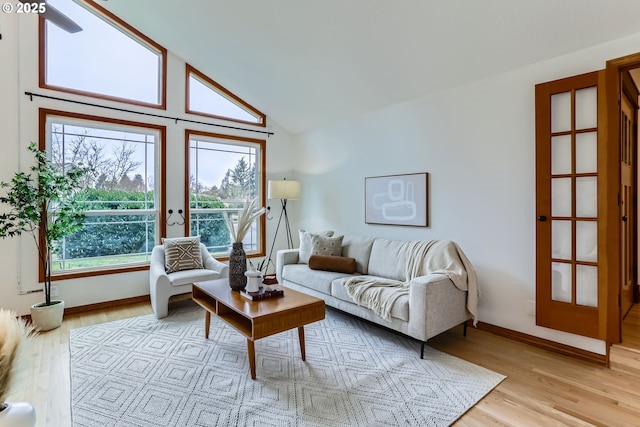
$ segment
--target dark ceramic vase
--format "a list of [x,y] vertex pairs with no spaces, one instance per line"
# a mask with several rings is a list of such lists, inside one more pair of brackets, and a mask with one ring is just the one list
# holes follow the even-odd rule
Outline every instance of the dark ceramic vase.
[[243,248],[242,242],[232,244],[232,250],[229,257],[229,284],[232,290],[238,291],[245,288],[247,282],[247,278],[244,273],[247,271],[246,254]]

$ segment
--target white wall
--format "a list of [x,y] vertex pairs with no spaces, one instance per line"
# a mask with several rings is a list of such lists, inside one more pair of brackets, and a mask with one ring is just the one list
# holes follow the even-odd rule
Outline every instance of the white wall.
[[[467,85],[369,113],[351,120],[300,134],[296,168],[303,187],[299,226],[308,230],[335,229],[338,233],[357,234],[402,239],[451,239],[457,241],[477,268],[482,292],[479,307],[481,321],[599,353],[606,353],[603,342],[535,326],[534,317],[526,315],[527,301],[535,300],[535,168],[534,85],[539,83],[604,68],[606,60],[640,51],[640,34],[499,75]],[[427,171],[430,175],[430,227],[424,228],[369,225],[364,223],[364,177]]]
[[[167,208],[184,209],[183,185],[185,123],[136,115],[123,116],[110,110],[36,98],[32,102],[24,95],[25,91],[52,95],[68,99],[87,99],[69,94],[59,93],[38,88],[37,35],[37,18],[33,16],[2,13],[0,25],[2,36],[0,46],[0,180],[9,181],[20,165],[23,171],[28,168],[30,158],[26,150],[29,141],[38,141],[38,109],[42,107],[105,117],[112,117],[163,125],[167,127],[167,155],[168,161],[167,192],[170,196],[167,201]],[[30,305],[44,299],[41,292],[25,294],[19,290],[40,288],[37,282],[37,254],[32,241],[27,236],[19,239],[0,240],[1,273],[0,278],[0,307],[14,310],[21,314],[28,314]],[[144,272],[110,275],[55,282],[67,307],[73,307],[148,294],[148,272]],[[170,52],[168,60],[167,111],[111,103],[107,101],[96,101],[100,104],[115,105],[128,109],[185,118],[184,108],[184,61]],[[276,124],[268,121],[275,135],[267,139],[267,179],[278,179],[292,174],[288,154],[292,149],[292,136]],[[200,125],[188,124],[190,129],[222,133],[220,128]],[[167,229],[167,236],[180,236],[184,232],[182,227],[174,226]],[[267,223],[267,244],[271,243],[275,226],[273,220]],[[238,131],[235,135],[261,138],[258,134]],[[197,120],[208,121],[205,117],[193,117]],[[279,213],[279,207],[273,213]]]

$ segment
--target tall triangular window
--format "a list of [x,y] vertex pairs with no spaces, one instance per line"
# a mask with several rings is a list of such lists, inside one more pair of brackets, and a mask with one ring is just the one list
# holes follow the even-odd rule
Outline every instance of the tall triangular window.
[[187,82],[186,89],[186,112],[210,117],[263,126],[265,126],[265,115],[208,77],[191,66],[187,64],[186,67]]
[[41,19],[40,25],[41,43],[41,63],[40,86],[52,89],[156,107],[165,108],[166,50],[103,8],[90,1],[56,0],[48,0],[47,4],[53,6],[80,26],[81,30],[74,33],[68,32],[47,20]]

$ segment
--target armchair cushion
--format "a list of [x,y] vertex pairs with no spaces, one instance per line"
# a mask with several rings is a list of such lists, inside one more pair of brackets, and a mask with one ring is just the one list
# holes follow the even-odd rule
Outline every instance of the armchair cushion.
[[200,236],[193,236],[191,237],[169,238],[162,238],[164,248],[165,258],[165,272],[170,273],[187,270],[204,269],[200,248]]
[[177,287],[186,285],[190,285],[195,282],[202,281],[211,280],[220,278],[219,272],[213,270],[205,269],[194,269],[192,270],[184,270],[168,274],[168,277],[172,286]]

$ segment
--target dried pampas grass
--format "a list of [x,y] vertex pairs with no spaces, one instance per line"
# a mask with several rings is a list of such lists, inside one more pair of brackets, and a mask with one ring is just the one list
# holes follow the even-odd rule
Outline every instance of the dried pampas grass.
[[16,313],[4,309],[0,309],[0,406],[4,403],[9,394],[12,380],[16,370],[16,359],[20,350],[21,344],[25,339],[32,337],[35,333],[32,326],[27,324],[23,319],[16,317]]
[[233,242],[239,243],[242,242],[250,228],[254,220],[266,212],[264,207],[257,209],[257,199],[255,198],[246,202],[243,209],[239,212],[237,222],[237,227],[234,227],[234,223],[229,214],[225,211],[225,219],[233,240]]

